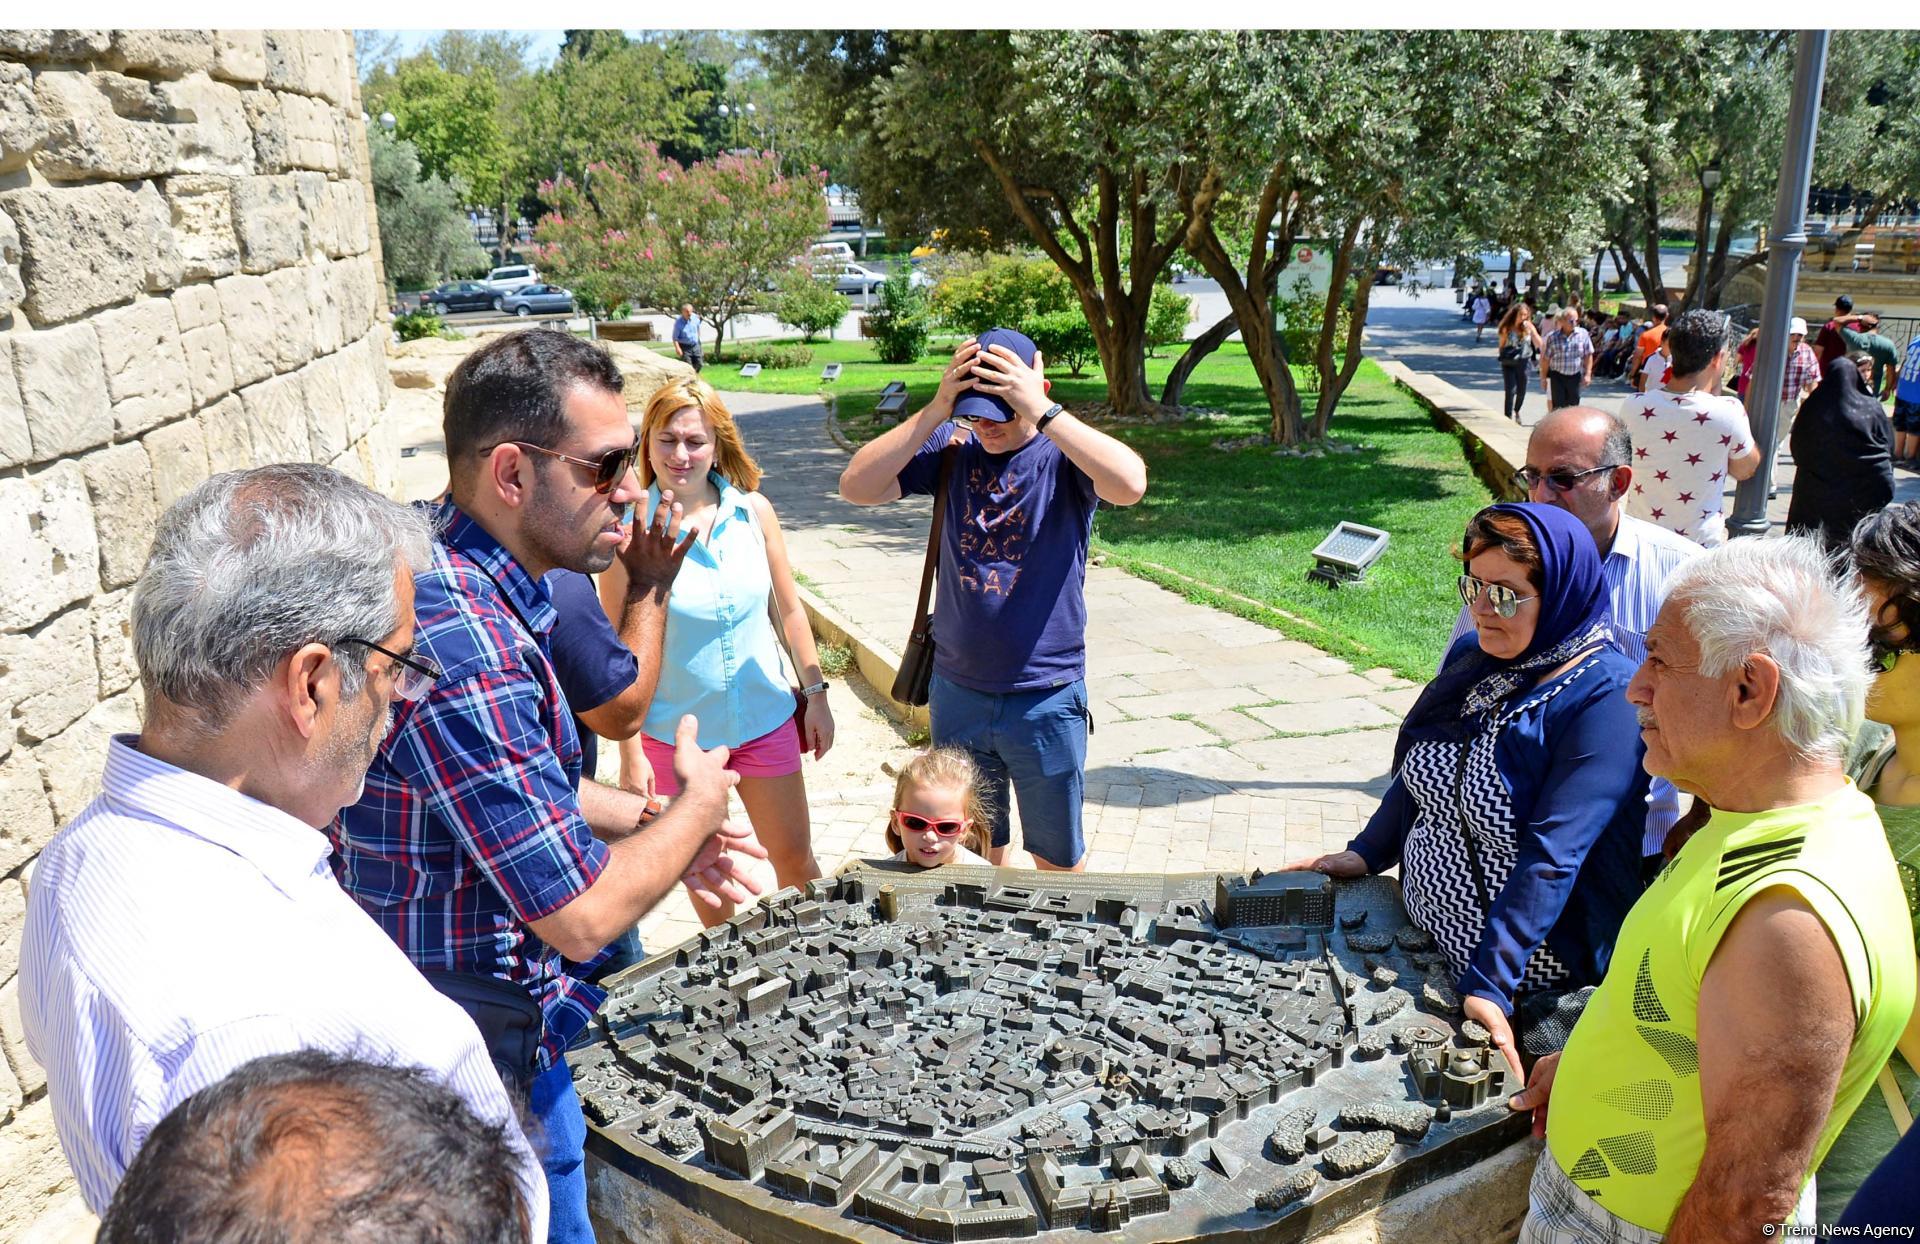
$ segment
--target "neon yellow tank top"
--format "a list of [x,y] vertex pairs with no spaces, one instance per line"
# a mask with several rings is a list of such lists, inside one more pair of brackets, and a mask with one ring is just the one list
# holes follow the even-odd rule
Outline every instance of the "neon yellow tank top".
[[1607,973],[1573,1031],[1557,1071],[1549,1108],[1547,1145],[1562,1169],[1610,1213],[1651,1231],[1665,1232],[1699,1168],[1705,1140],[1696,1040],[1700,981],[1717,944],[1745,902],[1767,888],[1788,886],[1821,917],[1842,956],[1853,996],[1856,1030],[1835,1101],[1812,1160],[1816,1168],[1870,1086],[1912,1013],[1916,987],[1912,934],[1901,884],[1873,803],[1851,784],[1814,803],[1750,814],[1716,812],[1627,914]]

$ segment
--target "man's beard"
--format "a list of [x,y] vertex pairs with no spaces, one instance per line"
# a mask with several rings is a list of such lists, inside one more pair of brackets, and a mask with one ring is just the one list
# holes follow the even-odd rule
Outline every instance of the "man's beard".
[[544,494],[536,493],[528,507],[524,533],[534,552],[544,561],[556,567],[583,573],[596,574],[607,569],[615,558],[615,549],[598,547],[600,534],[606,523],[615,519],[611,507],[607,507],[600,526],[584,539],[578,534],[579,512],[563,509]]
[[[353,795],[342,806],[356,805],[364,795],[366,775],[382,744],[391,732],[394,716],[394,706],[389,702],[384,713],[370,714],[364,723],[342,720],[320,751],[316,764],[327,773],[351,776],[356,783]],[[373,723],[379,721],[379,728],[376,733]]]

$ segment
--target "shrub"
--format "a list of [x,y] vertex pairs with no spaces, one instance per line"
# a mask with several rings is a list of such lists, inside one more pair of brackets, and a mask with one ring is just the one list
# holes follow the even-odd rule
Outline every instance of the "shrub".
[[1174,291],[1170,285],[1156,284],[1152,291],[1145,332],[1149,352],[1161,346],[1180,344],[1184,340],[1186,328],[1193,316],[1193,300]]
[[813,361],[813,351],[805,345],[790,342],[780,343],[754,343],[734,346],[731,361],[746,363],[759,362],[764,369],[773,370],[807,367]]
[[996,254],[975,265],[957,265],[934,289],[931,301],[934,317],[946,327],[973,335],[994,326],[1013,327],[1041,315],[1077,308],[1078,303],[1069,281],[1050,261]]
[[[1286,360],[1292,366],[1313,367],[1324,322],[1325,296],[1313,289],[1308,278],[1303,275],[1294,280],[1290,293],[1278,300],[1278,308],[1282,321],[1281,338]],[[1343,301],[1338,314],[1334,342],[1336,360],[1344,357],[1344,345],[1351,319],[1350,298]]]
[[1092,330],[1083,313],[1076,308],[1031,317],[1020,325],[1020,330],[1032,340],[1049,368],[1065,363],[1073,376],[1081,376],[1086,363],[1097,355],[1097,347]]
[[851,299],[835,291],[830,285],[814,276],[806,267],[796,266],[779,277],[777,291],[771,300],[771,310],[780,323],[800,330],[804,340],[810,341],[823,332],[830,333],[851,309]]
[[893,364],[915,363],[926,352],[932,325],[927,296],[921,289],[914,287],[905,271],[897,271],[878,287],[880,295],[879,304],[868,317],[880,361]]
[[440,315],[429,309],[424,308],[393,317],[393,326],[402,342],[431,337],[458,338],[459,334],[448,326]]

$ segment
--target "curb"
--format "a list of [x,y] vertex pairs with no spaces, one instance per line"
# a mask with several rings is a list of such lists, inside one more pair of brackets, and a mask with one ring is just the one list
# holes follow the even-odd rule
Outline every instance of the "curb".
[[826,642],[845,645],[852,649],[860,673],[895,718],[908,726],[931,730],[927,707],[910,707],[892,698],[889,691],[898,675],[900,657],[890,646],[870,635],[804,584],[795,584],[816,635]]
[[1397,360],[1375,358],[1376,363],[1393,378],[1396,384],[1426,407],[1440,425],[1466,441],[1469,464],[1496,497],[1506,500],[1525,500],[1525,494],[1514,489],[1512,474],[1525,464],[1529,429],[1493,412],[1458,388],[1427,373],[1417,372]]

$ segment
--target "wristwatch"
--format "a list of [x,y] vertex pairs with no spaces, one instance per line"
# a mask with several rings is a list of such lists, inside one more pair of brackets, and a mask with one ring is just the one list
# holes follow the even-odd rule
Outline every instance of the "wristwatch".
[[800,689],[800,694],[809,697],[824,692],[829,688],[830,684],[827,680],[823,679],[818,682]]
[[1036,422],[1036,432],[1044,432],[1050,422],[1064,410],[1062,404],[1056,402],[1046,411],[1039,418]]

